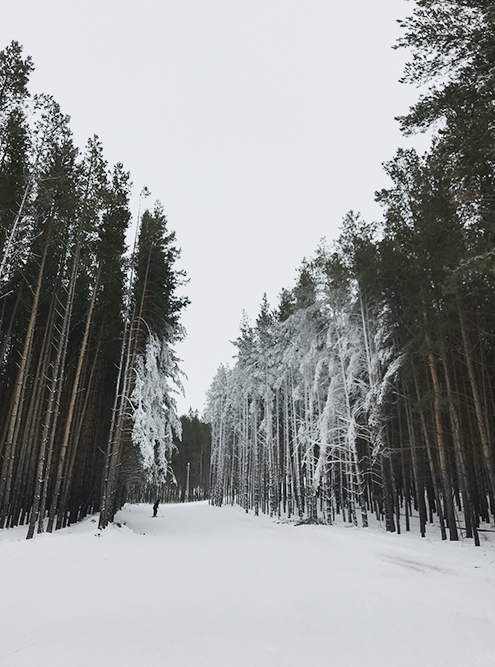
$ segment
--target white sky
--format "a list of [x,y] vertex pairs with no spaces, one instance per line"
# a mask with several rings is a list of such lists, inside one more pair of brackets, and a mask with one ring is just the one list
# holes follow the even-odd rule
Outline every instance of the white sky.
[[51,94],[71,116],[76,143],[82,148],[90,135],[100,136],[108,163],[123,162],[134,183],[134,216],[141,187],[147,186],[163,206],[183,252],[180,264],[191,279],[186,291],[192,302],[183,318],[189,337],[177,349],[188,377],[185,399],[178,399],[181,414],[191,406],[201,410],[205,393],[219,364],[231,361],[243,309],[255,320],[264,291],[274,306],[282,287],[290,287],[303,257],[312,255],[322,237],[332,241],[347,210],[360,211],[366,220],[379,219],[380,211],[374,200],[374,191],[388,184],[380,163],[391,158],[399,145],[407,145],[394,119],[416,100],[418,91],[398,83],[406,54],[390,49],[401,32],[395,20],[412,11],[412,4],[401,0],[113,0],[0,0],[0,49],[16,38],[36,63],[29,90]]

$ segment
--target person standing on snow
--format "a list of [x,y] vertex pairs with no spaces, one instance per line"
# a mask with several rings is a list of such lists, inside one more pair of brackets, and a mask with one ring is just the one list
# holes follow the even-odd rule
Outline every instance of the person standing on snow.
[[156,517],[159,505],[159,500],[158,500],[154,503],[153,508],[153,517]]

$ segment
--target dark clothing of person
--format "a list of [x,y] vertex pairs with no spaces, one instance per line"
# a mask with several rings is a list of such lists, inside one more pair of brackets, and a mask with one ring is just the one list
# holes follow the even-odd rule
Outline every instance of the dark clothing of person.
[[154,503],[153,508],[153,517],[156,517],[159,505],[159,501],[158,500]]

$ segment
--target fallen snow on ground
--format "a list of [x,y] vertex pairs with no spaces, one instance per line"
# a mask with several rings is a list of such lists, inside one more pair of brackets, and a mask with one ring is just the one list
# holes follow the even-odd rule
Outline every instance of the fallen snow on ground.
[[373,667],[495,666],[495,548],[486,540],[478,550],[470,542],[450,543],[411,534],[391,535],[380,530],[335,526],[297,526],[247,514],[237,507],[216,508],[204,503],[161,506],[160,516],[152,519],[149,505],[127,505],[116,517],[117,524],[100,533],[93,518],[59,532],[24,541],[25,528],[6,531],[0,536],[0,664],[4,667]]

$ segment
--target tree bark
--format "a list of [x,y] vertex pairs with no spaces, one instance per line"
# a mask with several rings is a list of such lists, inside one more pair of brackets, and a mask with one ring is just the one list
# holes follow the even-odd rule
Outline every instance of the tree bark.
[[468,371],[469,380],[475,408],[476,419],[480,437],[484,464],[490,484],[490,495],[492,502],[495,497],[495,469],[490,448],[489,438],[483,413],[482,403],[475,372],[473,358],[472,350],[464,314],[460,303],[458,303],[458,312],[463,344],[464,354]]
[[0,482],[0,505],[4,513],[9,500],[6,496],[6,488],[10,496],[11,475],[16,445],[14,437],[21,400],[21,396],[29,361],[36,320],[45,264],[48,250],[48,242],[51,223],[49,219],[45,224],[43,233],[44,237],[44,249],[40,264],[30,317],[25,339],[11,404],[11,409],[4,452],[4,459]]
[[83,363],[85,355],[96,297],[99,282],[100,272],[99,268],[94,282],[93,291],[87,315],[84,332],[79,355],[69,403],[69,407],[62,438],[58,464],[55,483],[49,515],[47,531],[52,532],[59,499],[63,473],[68,446],[74,411],[80,380]]

